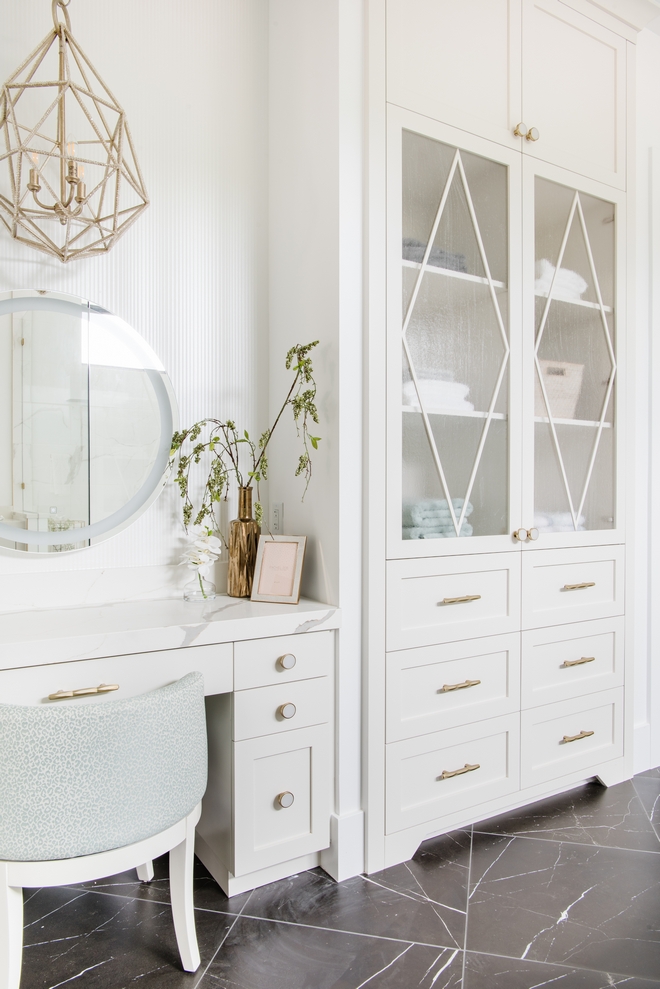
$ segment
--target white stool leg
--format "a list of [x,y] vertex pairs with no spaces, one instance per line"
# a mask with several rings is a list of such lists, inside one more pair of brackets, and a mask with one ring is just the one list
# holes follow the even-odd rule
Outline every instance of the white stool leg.
[[195,827],[199,814],[194,811],[186,819],[186,837],[182,843],[169,851],[171,901],[176,937],[184,971],[195,972],[200,964],[200,958],[195,927],[193,895],[193,868]]
[[151,881],[154,877],[153,861],[149,861],[136,867],[137,874],[140,881],[146,883]]
[[21,887],[13,887],[8,885],[7,865],[0,862],[0,989],[19,989],[22,961],[23,935],[23,893]]

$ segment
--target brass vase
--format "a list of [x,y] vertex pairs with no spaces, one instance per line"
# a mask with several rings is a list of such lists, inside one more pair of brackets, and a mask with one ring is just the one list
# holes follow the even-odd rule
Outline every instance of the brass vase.
[[252,516],[252,487],[239,487],[239,499],[238,518],[230,522],[228,577],[227,594],[235,597],[250,597],[252,589],[260,527]]

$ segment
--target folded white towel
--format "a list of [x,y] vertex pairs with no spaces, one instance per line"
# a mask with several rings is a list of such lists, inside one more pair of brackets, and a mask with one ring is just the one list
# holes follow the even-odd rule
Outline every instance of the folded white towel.
[[[453,525],[447,501],[443,499],[428,499],[424,500],[405,502],[403,506],[403,525],[409,527],[438,529],[445,525]],[[453,498],[452,502],[457,519],[460,515],[464,504],[464,498]],[[465,513],[465,519],[473,512],[473,505],[468,503]]]
[[[588,283],[578,273],[568,269],[560,268],[555,280],[553,296],[571,299],[579,299],[588,287]],[[547,259],[542,259],[537,262],[536,271],[535,292],[547,295],[550,290],[555,272],[555,266]]]
[[[421,399],[426,409],[470,412],[474,410],[474,405],[466,400],[470,386],[457,382],[433,379],[419,378],[418,382]],[[403,385],[403,405],[419,406],[419,398],[413,381],[406,381]]]
[[535,514],[534,519],[534,526],[541,531],[554,532],[584,531],[585,516],[581,514],[577,519],[577,531],[574,525],[571,512],[554,512],[544,513],[540,512]]
[[[448,526],[439,526],[432,529],[421,527],[403,527],[402,532],[403,539],[427,539],[450,538],[457,536],[453,523]],[[473,532],[473,528],[469,523],[464,522],[460,530],[460,537],[467,537],[472,536]]]

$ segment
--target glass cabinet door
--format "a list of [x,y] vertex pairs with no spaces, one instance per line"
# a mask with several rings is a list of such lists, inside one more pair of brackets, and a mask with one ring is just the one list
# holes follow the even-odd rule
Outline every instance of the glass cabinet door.
[[510,419],[511,361],[509,259],[509,165],[432,136],[403,128],[400,136],[401,225],[391,243],[389,276],[392,301],[400,284],[400,349],[391,362],[400,368],[398,385],[391,375],[389,405],[393,409],[398,389],[401,469],[398,499],[398,522],[403,556],[475,551],[474,537],[510,537],[511,480]]
[[534,525],[543,535],[584,533],[593,530],[611,530],[616,527],[616,415],[617,347],[615,317],[615,280],[616,210],[615,203],[536,175],[534,179],[534,490]]

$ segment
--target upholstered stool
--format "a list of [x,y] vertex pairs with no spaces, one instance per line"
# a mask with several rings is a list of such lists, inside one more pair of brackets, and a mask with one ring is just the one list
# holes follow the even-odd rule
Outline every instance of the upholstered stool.
[[190,673],[178,682],[137,697],[82,704],[61,702],[40,706],[0,705],[0,989],[19,989],[22,954],[23,887],[80,883],[137,867],[140,879],[152,878],[151,860],[169,850],[171,899],[176,938],[184,970],[195,971],[200,962],[195,930],[192,890],[194,833],[207,780],[207,755],[203,681],[200,673]]

